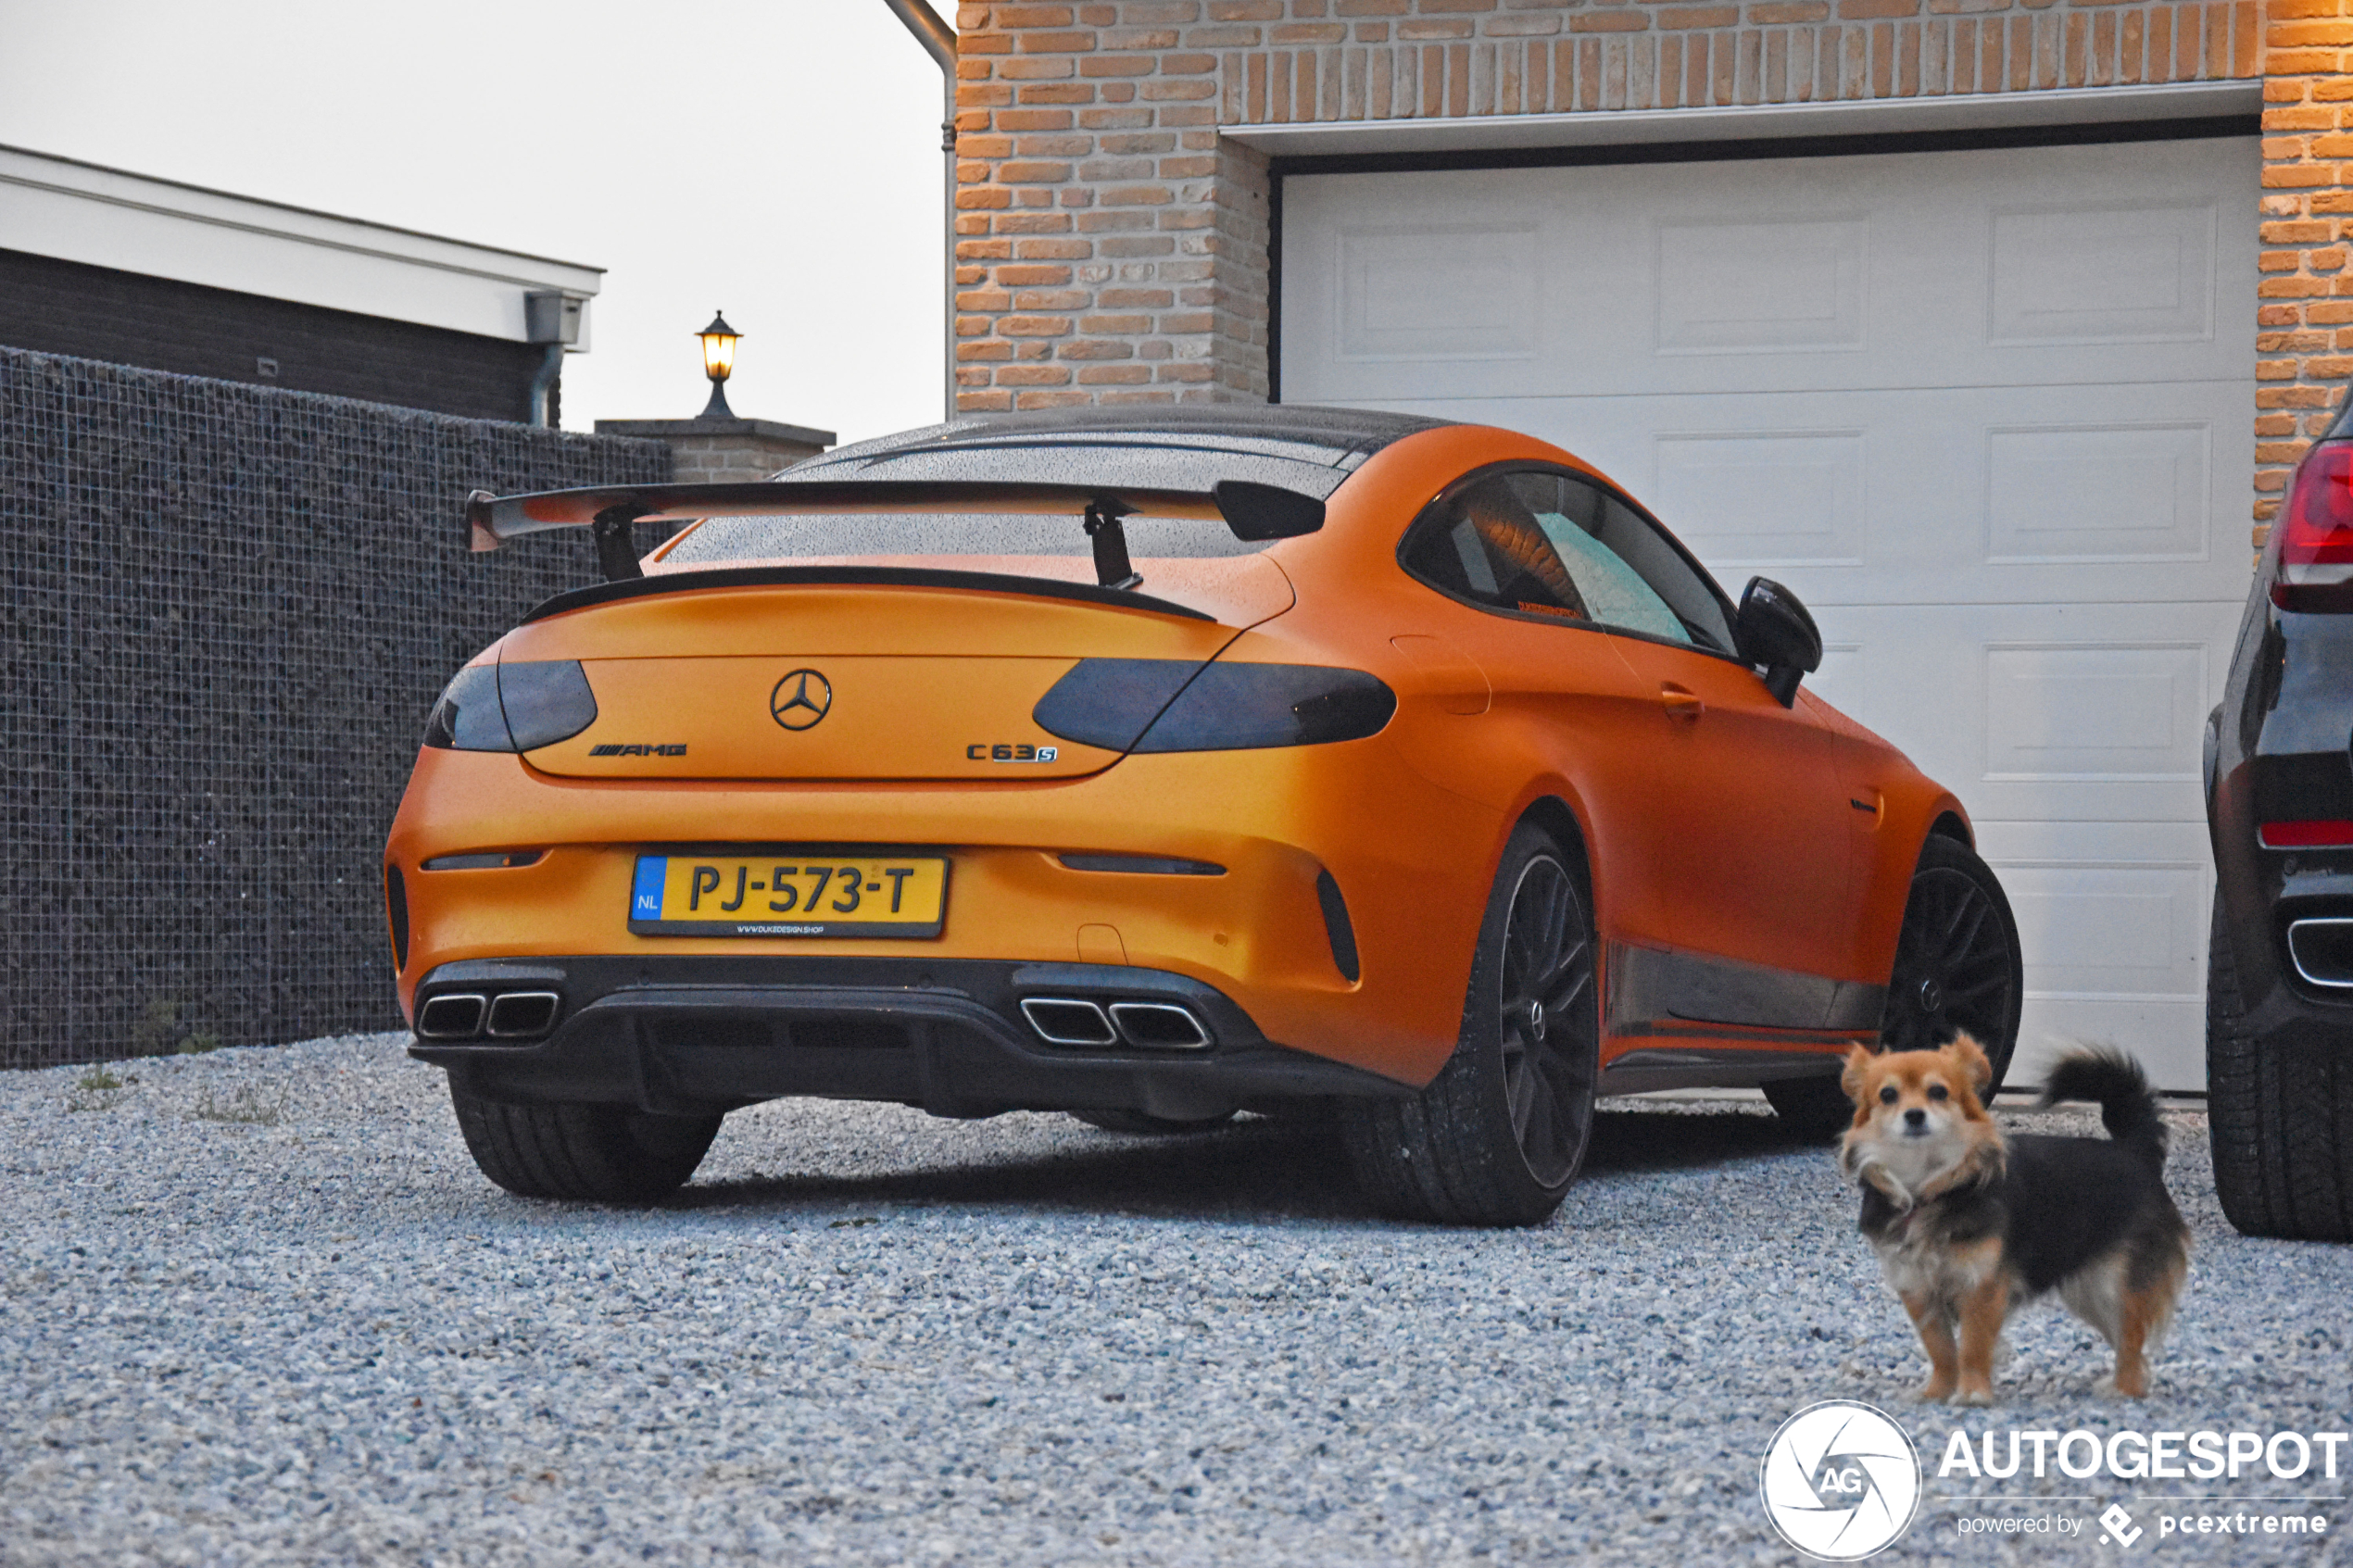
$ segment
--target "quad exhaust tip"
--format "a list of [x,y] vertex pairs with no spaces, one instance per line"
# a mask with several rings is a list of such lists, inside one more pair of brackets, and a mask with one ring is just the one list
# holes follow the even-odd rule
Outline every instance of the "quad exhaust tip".
[[1114,1002],[1108,1010],[1123,1036],[1132,1045],[1160,1048],[1200,1049],[1213,1043],[1207,1030],[1189,1009],[1177,1004],[1156,1002]]
[[1188,1007],[1167,1002],[1116,1001],[1105,1006],[1089,998],[1030,997],[1020,1000],[1020,1009],[1038,1034],[1049,1043],[1064,1047],[1106,1047],[1122,1044],[1148,1049],[1201,1049],[1214,1043],[1207,1029]]
[[445,994],[432,997],[422,1005],[417,1015],[416,1031],[420,1036],[432,1039],[458,1040],[470,1039],[479,1035],[489,1000],[483,994]]
[[420,1038],[440,1041],[465,1041],[485,1036],[499,1040],[528,1040],[545,1035],[553,1029],[560,1010],[561,997],[554,991],[504,992],[494,997],[481,993],[447,993],[426,999],[418,1010],[415,1031]]
[[560,999],[553,991],[503,993],[491,1001],[485,1033],[493,1038],[528,1038],[547,1034],[555,1022]]
[[1115,1045],[1118,1035],[1101,1007],[1094,1001],[1070,998],[1037,997],[1023,999],[1019,1005],[1025,1016],[1040,1036],[1053,1045],[1092,1047]]

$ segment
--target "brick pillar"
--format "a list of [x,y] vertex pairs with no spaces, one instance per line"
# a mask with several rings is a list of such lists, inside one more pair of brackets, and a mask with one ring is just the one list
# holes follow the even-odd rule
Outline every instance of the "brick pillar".
[[963,5],[959,13],[958,408],[969,412],[1085,403],[1260,400],[1265,397],[1267,182],[1263,157],[1222,142],[1216,132],[1219,60],[1202,27],[1200,0],[1132,0],[1119,5]]
[[759,420],[698,420],[597,421],[598,434],[659,439],[670,444],[675,483],[756,482],[836,444],[835,433]]
[[2353,168],[2338,161],[2353,154],[2353,0],[2267,0],[2265,18],[2263,183],[2259,327],[2254,546],[2262,548],[2295,464],[2332,419],[2353,364],[2353,272],[2347,272],[2348,238],[2353,238]]

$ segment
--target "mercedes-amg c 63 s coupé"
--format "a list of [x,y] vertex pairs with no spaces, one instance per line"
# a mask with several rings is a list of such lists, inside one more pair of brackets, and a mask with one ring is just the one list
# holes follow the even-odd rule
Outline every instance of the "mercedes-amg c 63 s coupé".
[[[1207,1127],[1242,1111],[1332,1117],[1367,1196],[1390,1212],[1459,1223],[1528,1223],[1551,1214],[1580,1166],[1599,1095],[1691,1085],[1759,1085],[1782,1115],[1818,1133],[1846,1117],[1836,1071],[1853,1043],[1928,1044],[1966,1028],[2006,1065],[2021,997],[2016,927],[1957,799],[1802,685],[1821,641],[1793,595],[1760,578],[1736,604],[1637,501],[1567,451],[1504,430],[1357,409],[1211,407],[1081,410],[974,419],[838,449],[761,483],[599,489],[472,500],[466,523],[475,550],[546,528],[588,531],[606,581],[553,597],[459,671],[435,707],[385,854],[386,912],[415,1056],[445,1068],[465,1138],[490,1180],[524,1196],[644,1202],[687,1180],[728,1111],[783,1096],[898,1101],[951,1118],[1043,1109],[1135,1132]],[[648,520],[686,525],[640,560],[630,528]]]

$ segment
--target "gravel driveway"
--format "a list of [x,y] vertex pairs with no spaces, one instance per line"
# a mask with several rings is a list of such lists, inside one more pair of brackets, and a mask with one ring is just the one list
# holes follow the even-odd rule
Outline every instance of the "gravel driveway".
[[[1790,1412],[1824,1398],[1870,1400],[1907,1424],[1932,1473],[1919,1522],[1881,1561],[2032,1562],[2119,1555],[2093,1539],[1960,1537],[1966,1514],[2091,1513],[2161,1484],[2043,1481],[2047,1505],[1951,1501],[1995,1486],[1932,1478],[1947,1433],[1961,1426],[2344,1430],[2353,1424],[2353,1249],[2240,1239],[2213,1203],[2201,1116],[2177,1112],[2172,1183],[2197,1236],[2197,1266],[2147,1408],[2094,1397],[2091,1335],[2052,1307],[2017,1320],[1997,1412],[1916,1407],[1916,1344],[1859,1241],[1827,1154],[1789,1145],[1761,1109],[1738,1102],[1613,1103],[1584,1181],[1554,1223],[1529,1233],[1457,1233],[1382,1223],[1357,1203],[1335,1152],[1313,1128],[1258,1121],[1183,1141],[1119,1137],[1042,1114],[950,1124],[895,1108],[786,1103],[732,1117],[692,1188],[650,1213],[526,1204],[487,1185],[459,1144],[440,1079],[384,1035],[117,1065],[123,1087],[82,1087],[82,1068],[0,1076],[0,1563],[1342,1563],[1792,1562],[1757,1500],[1758,1458]],[[2152,1529],[2133,1557],[2353,1562],[2345,1540],[2158,1539]],[[2353,1533],[2346,1479],[2232,1488],[2296,1494]],[[2088,1114],[2034,1121],[2089,1131]]]

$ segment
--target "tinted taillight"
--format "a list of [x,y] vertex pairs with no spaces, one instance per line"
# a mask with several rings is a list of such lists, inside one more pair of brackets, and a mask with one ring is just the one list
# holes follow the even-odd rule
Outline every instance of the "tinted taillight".
[[598,717],[598,707],[581,665],[574,660],[501,662],[498,669],[500,700],[516,751],[529,751],[570,738],[587,729]]
[[1087,659],[1073,666],[1035,705],[1032,719],[1041,728],[1063,740],[1126,752],[1202,667],[1201,661],[1133,659]]
[[514,752],[535,749],[576,735],[594,722],[598,710],[583,670],[576,660],[513,662],[468,666],[453,679],[429,715],[422,742],[426,746],[464,750]]
[[2329,442],[2311,448],[2298,468],[2281,522],[2280,577],[2271,592],[2274,602],[2284,608],[2304,611],[2353,611],[2353,443]]
[[1383,729],[1397,708],[1393,691],[1375,675],[1349,669],[1299,665],[1213,663],[1183,689],[1134,746],[1140,753],[1257,748],[1332,743],[1366,737]]
[[513,746],[497,696],[497,672],[496,665],[473,665],[461,670],[451,681],[427,717],[423,743],[427,747],[484,751],[512,751]]
[[1321,666],[1137,659],[1085,659],[1069,671],[1036,705],[1032,720],[1057,737],[1112,749],[1158,753],[1315,745],[1367,737],[1383,728],[1395,710],[1396,696],[1386,684],[1365,671]]

